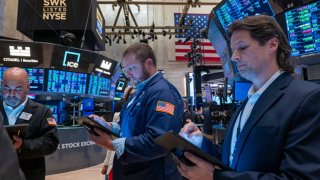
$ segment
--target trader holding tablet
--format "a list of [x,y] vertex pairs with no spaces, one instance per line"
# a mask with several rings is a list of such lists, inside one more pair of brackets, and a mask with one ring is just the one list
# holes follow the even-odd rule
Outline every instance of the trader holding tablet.
[[[182,125],[183,103],[179,93],[175,87],[164,78],[162,73],[157,71],[156,66],[156,60],[154,52],[148,44],[142,43],[138,43],[131,46],[124,52],[123,59],[123,69],[127,76],[132,81],[137,84],[136,92],[132,94],[123,106],[120,115],[119,129],[121,137],[117,139],[113,140],[109,135],[98,130],[96,131],[100,136],[91,135],[91,139],[98,144],[110,150],[114,150],[116,155],[114,159],[113,170],[113,180],[136,180],[140,179],[165,180],[179,180],[181,177],[174,163],[170,158],[167,151],[159,145],[155,144],[154,139],[170,130],[179,132]],[[112,123],[112,128],[117,130],[116,123]],[[94,118],[100,118],[95,115]]]
[[17,152],[20,166],[24,173],[27,180],[44,180],[46,171],[45,166],[45,158],[44,156],[52,153],[56,150],[59,143],[57,135],[57,126],[50,109],[43,105],[35,102],[27,98],[30,86],[28,80],[28,73],[23,69],[15,67],[5,71],[2,82],[2,92],[3,102],[0,102],[0,109],[4,119],[4,125],[28,124],[29,126],[24,139],[14,135],[13,138],[14,141],[13,146]]
[[[231,119],[224,141],[221,153],[222,162],[229,165],[234,171],[215,169],[213,165],[201,159],[190,153],[185,153],[186,157],[197,166],[188,166],[181,162],[179,169],[182,175],[192,180],[233,179],[243,180],[268,179],[310,179],[318,180],[320,176],[320,135],[319,131],[320,127],[320,85],[295,79],[292,77],[293,69],[289,63],[291,48],[280,26],[272,17],[261,15],[247,17],[242,20],[235,21],[229,26],[228,31],[231,36],[231,47],[233,51],[232,60],[236,62],[241,76],[252,82],[252,86],[248,93],[248,97],[244,104],[236,111]],[[202,134],[194,124],[190,123],[183,128],[182,132],[190,134]],[[202,147],[210,145],[203,141]]]

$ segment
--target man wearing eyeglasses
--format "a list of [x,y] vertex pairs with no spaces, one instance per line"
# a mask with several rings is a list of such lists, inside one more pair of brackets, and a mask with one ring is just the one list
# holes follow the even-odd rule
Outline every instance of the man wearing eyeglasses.
[[[91,139],[98,144],[110,150],[115,151],[116,155],[113,168],[113,180],[132,180],[141,179],[164,180],[179,180],[181,177],[174,163],[169,157],[167,152],[152,140],[170,130],[172,130],[178,133],[182,125],[183,103],[179,93],[173,85],[163,78],[162,73],[157,71],[156,66],[156,60],[154,52],[150,46],[144,43],[139,43],[131,46],[124,52],[123,59],[123,70],[128,78],[133,82],[137,84],[136,92],[128,99],[124,105],[120,114],[120,127],[113,123],[111,124],[113,129],[119,129],[121,138],[114,140],[107,134],[95,129],[100,136],[91,135]],[[95,119],[101,117],[93,116]]]

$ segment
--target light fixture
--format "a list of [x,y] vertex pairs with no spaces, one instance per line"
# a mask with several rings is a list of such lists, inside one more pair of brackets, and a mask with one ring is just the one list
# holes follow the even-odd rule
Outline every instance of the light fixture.
[[123,37],[123,43],[126,44],[127,43],[125,39],[125,37]]
[[166,36],[166,32],[167,33],[164,29],[162,32],[163,37],[164,36]]

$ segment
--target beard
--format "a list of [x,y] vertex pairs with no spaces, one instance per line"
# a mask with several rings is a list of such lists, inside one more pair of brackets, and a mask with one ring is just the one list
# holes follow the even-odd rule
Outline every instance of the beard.
[[20,99],[16,97],[8,97],[4,98],[5,103],[9,106],[14,107],[18,106],[21,100],[22,99]]

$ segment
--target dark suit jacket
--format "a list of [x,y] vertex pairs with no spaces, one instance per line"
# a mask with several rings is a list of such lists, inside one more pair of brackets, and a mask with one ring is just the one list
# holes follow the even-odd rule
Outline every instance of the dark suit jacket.
[[[25,107],[22,111],[26,113],[33,114],[29,120],[20,119],[20,114],[17,119],[16,124],[29,124],[28,132],[23,140],[23,143],[21,149],[18,153],[18,155],[20,166],[23,171],[25,175],[27,180],[45,180],[45,155],[51,154],[56,150],[59,143],[56,126],[49,125],[47,118],[52,118],[52,114],[49,108],[39,103],[35,102],[31,100],[28,100]],[[0,109],[3,115],[4,119],[4,124],[8,124],[8,119],[4,110],[3,106],[3,102],[0,102]]]
[[[320,87],[318,84],[297,80],[293,78],[287,73],[283,73],[270,85],[260,97],[256,103],[239,137],[234,156],[233,162],[231,166],[236,172],[221,171],[216,170],[214,175],[216,179],[243,179],[247,180],[254,179],[320,179]],[[226,135],[222,150],[222,161],[227,164],[229,160],[232,130],[236,119],[239,113],[239,109],[233,117]]]
[[1,113],[0,114],[0,163],[0,179],[3,180],[23,180],[25,179],[23,174],[19,167],[18,159],[15,150],[14,150],[10,139],[9,138],[7,133],[3,126],[3,119]]

